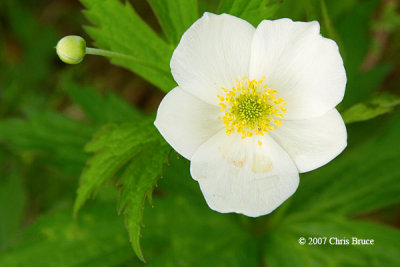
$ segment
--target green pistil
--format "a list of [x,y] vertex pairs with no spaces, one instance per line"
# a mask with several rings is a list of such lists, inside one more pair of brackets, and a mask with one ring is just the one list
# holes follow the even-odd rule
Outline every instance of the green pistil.
[[236,99],[237,103],[232,109],[232,113],[236,116],[237,119],[246,121],[248,124],[252,125],[259,120],[259,119],[267,114],[270,107],[270,105],[266,105],[259,102],[259,96],[255,95],[246,94],[240,96]]

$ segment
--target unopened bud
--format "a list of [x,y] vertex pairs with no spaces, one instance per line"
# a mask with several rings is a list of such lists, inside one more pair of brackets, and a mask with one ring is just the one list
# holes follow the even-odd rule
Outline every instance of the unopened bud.
[[86,53],[86,42],[82,37],[73,35],[69,35],[71,36],[66,36],[61,39],[57,44],[56,49],[56,51],[59,57],[64,63],[71,64],[76,64],[80,63],[83,59]]

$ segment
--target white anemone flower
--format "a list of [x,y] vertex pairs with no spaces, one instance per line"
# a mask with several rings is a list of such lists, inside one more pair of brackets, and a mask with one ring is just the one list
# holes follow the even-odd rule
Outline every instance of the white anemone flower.
[[270,213],[280,205],[296,191],[299,183],[299,173],[311,171],[327,163],[341,153],[347,144],[347,135],[344,122],[335,107],[343,99],[346,83],[346,74],[338,48],[335,42],[320,35],[319,22],[295,22],[289,19],[263,20],[256,29],[246,21],[227,14],[218,15],[206,13],[184,33],[173,54],[170,64],[173,76],[178,86],[168,93],[159,106],[155,125],[166,140],[181,155],[191,161],[190,171],[193,178],[198,181],[202,192],[210,208],[221,213],[234,212],[254,217]]

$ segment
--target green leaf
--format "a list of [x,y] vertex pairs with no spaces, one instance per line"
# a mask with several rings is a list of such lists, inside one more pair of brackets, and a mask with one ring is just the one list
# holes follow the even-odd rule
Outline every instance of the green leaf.
[[22,222],[25,205],[25,200],[24,189],[21,175],[15,167],[8,169],[6,167],[6,163],[0,158],[0,251],[10,244],[16,233],[17,233]]
[[[400,135],[400,113],[397,113],[388,123],[387,129],[382,134],[379,128],[373,129],[368,133],[371,137],[359,145],[348,149],[331,163],[318,170],[312,172],[303,176],[298,190],[293,197],[291,211],[298,214],[308,214],[311,216],[324,212],[350,215],[373,211],[400,202],[400,183],[397,181],[400,176],[400,170],[398,167],[400,163],[400,150],[397,149],[400,145],[398,136]],[[381,133],[376,136],[375,132]]]
[[60,266],[61,267],[89,266],[104,267],[125,265],[130,266],[134,266],[139,262],[132,257],[132,251],[125,233],[122,218],[115,215],[115,206],[103,204],[96,206],[88,207],[76,221],[71,216],[71,210],[61,210],[41,217],[22,234],[23,242],[3,252],[0,252],[0,266],[17,267],[21,266],[42,267]]
[[119,202],[119,212],[123,212],[125,216],[125,223],[128,229],[132,246],[139,258],[144,262],[144,257],[140,245],[140,228],[142,223],[143,211],[146,198],[148,198],[151,202],[153,188],[161,174],[164,165],[168,160],[168,155],[171,149],[169,145],[164,142],[159,142],[157,141],[143,147],[141,152],[135,157],[120,179],[118,184],[121,188]]
[[197,0],[148,0],[159,21],[162,28],[166,35],[168,40],[173,46],[177,45],[183,34],[199,17],[198,12]]
[[102,96],[98,93],[92,89],[87,87],[82,86],[75,83],[68,83],[64,85],[68,89],[68,93],[72,100],[82,108],[86,115],[90,118],[95,122],[99,124],[103,124],[111,122],[126,121],[132,120],[141,117],[140,113],[131,106],[121,98],[112,93],[108,93]]
[[339,37],[332,23],[329,12],[328,11],[325,0],[320,0],[321,17],[322,17],[323,22],[322,27],[323,25],[323,29],[321,29],[322,32],[322,30],[326,31],[326,37],[327,37],[334,40],[339,41]]
[[301,1],[295,0],[286,0],[284,1],[279,1],[280,3],[279,8],[276,13],[276,18],[285,18],[285,17],[293,19],[293,20],[308,21],[316,19],[316,14],[318,10],[319,0],[305,0]]
[[73,212],[76,214],[80,208],[85,202],[87,198],[91,196],[104,182],[112,178],[117,171],[130,160],[147,144],[156,141],[159,137],[152,123],[153,117],[142,121],[127,123],[107,125],[95,135],[94,139],[86,146],[86,152],[97,153],[89,159],[81,177]]
[[154,209],[145,208],[144,215],[144,223],[142,243],[144,252],[150,266],[259,266],[259,251],[257,247],[257,241],[252,234],[242,227],[241,219],[247,219],[242,215],[222,214],[211,210],[205,202],[198,185],[189,175],[189,165],[187,160],[170,155],[170,165],[165,167],[163,178],[159,182],[159,186],[154,195]]
[[353,106],[346,110],[341,114],[345,123],[349,123],[368,120],[376,117],[383,114],[393,111],[394,107],[400,104],[400,97],[394,95],[386,94],[381,94],[370,101],[365,103],[360,103]]
[[170,72],[169,63],[174,47],[169,45],[158,36],[138,15],[128,2],[124,5],[117,0],[106,0],[102,1],[92,0],[80,0],[88,10],[83,11],[87,17],[95,26],[86,27],[86,30],[93,39],[98,47],[127,55],[132,57],[136,60],[124,59],[115,57],[111,59],[113,63],[123,66],[131,70],[161,89],[166,93],[175,87],[175,83]]
[[45,155],[48,161],[60,167],[69,172],[70,171],[74,172],[81,169],[87,157],[82,151],[84,146],[90,138],[94,130],[93,126],[69,118],[60,114],[52,112],[39,112],[31,115],[26,120],[16,119],[11,119],[0,121],[0,142],[4,142],[8,145],[18,150],[31,151],[37,154]]
[[349,78],[352,79],[355,74],[359,72],[359,68],[367,53],[371,39],[369,35],[370,18],[374,13],[379,2],[376,0],[367,0],[351,6],[351,9],[345,12],[351,12],[352,16],[342,16],[337,18],[336,24],[336,28],[341,39],[342,43],[339,44],[340,48],[345,50],[346,57],[344,58],[346,70]]
[[340,37],[340,41],[339,46],[343,56],[348,80],[347,82],[346,91],[342,104],[343,107],[347,108],[369,97],[382,83],[385,77],[389,74],[392,69],[391,64],[384,64],[378,65],[371,69],[367,70],[362,70],[362,65],[370,48],[371,44],[370,29],[371,31],[371,17],[375,14],[379,1],[375,0],[368,0],[354,4],[351,9],[347,11],[347,14],[352,14],[352,16],[347,16],[343,15],[337,18],[336,27],[338,33]]
[[353,73],[347,68],[348,83],[346,87],[346,91],[345,96],[340,106],[348,107],[352,104],[356,104],[361,101],[368,99],[381,85],[386,77],[389,75],[392,70],[392,66],[389,64],[382,64],[370,70],[365,72],[361,72]]
[[268,19],[272,19],[274,15],[278,8],[278,4],[272,4],[270,0],[221,0],[219,8],[217,13],[227,13],[241,18],[247,21],[256,27],[262,20]]
[[[48,24],[44,24],[32,11],[33,6],[28,3],[24,3],[13,1],[2,1],[2,7],[0,7],[0,15],[4,21],[6,21],[7,27],[2,27],[0,41],[0,59],[1,87],[1,96],[0,115],[3,113],[18,113],[29,108],[41,109],[51,103],[50,99],[54,99],[54,95],[49,95],[49,76],[54,73],[54,50],[49,48],[58,41],[54,25]],[[12,39],[12,43],[11,47],[18,48],[13,53],[10,49],[10,38]],[[21,55],[16,57],[17,54]]]
[[[268,266],[292,266],[295,262],[297,266],[398,266],[400,262],[398,255],[400,252],[400,231],[378,225],[373,223],[346,219],[336,215],[320,215],[309,220],[301,221],[289,218],[274,231],[270,232],[267,237],[265,248],[266,248],[265,255]],[[374,245],[352,245],[353,237],[360,239],[374,239]],[[309,245],[309,237],[326,237],[326,244],[316,245]],[[335,245],[335,239],[329,238],[335,238],[348,240],[349,245]],[[298,239],[302,237],[306,238],[306,244],[300,245]],[[329,244],[330,240],[333,244]]]
[[87,168],[83,171],[77,197],[75,203],[74,210],[75,216],[81,206],[85,203],[86,199],[95,193],[105,181],[110,180],[117,173],[125,169],[123,174],[119,179],[120,194],[118,211],[125,215],[125,222],[129,232],[133,249],[141,260],[145,261],[141,250],[139,241],[140,235],[140,230],[144,203],[146,198],[151,199],[152,190],[161,174],[163,165],[167,162],[170,146],[163,141],[153,125],[154,117],[150,117],[140,122],[113,124],[107,126],[97,134],[93,141],[86,146],[86,151],[96,153],[87,163]]
[[[247,231],[242,228],[241,220],[245,216],[221,214],[211,210],[206,204],[199,189],[198,184],[189,176],[188,163],[185,159],[172,157],[170,166],[166,167],[164,178],[160,180],[160,186],[154,197],[154,208],[146,207],[144,211],[144,223],[142,244],[149,266],[258,266],[259,254],[257,247],[258,241]],[[22,235],[22,242],[0,254],[0,266],[29,266],[36,267],[59,266],[63,267],[76,266],[132,266],[143,265],[133,258],[132,250],[127,239],[121,218],[116,215],[113,204],[103,204],[99,205],[88,205],[76,220],[71,219],[70,210],[58,211],[41,218]],[[194,195],[188,199],[187,195]]]

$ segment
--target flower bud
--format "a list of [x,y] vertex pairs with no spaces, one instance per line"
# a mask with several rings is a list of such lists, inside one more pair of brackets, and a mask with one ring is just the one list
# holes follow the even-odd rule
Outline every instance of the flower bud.
[[83,59],[86,53],[86,42],[82,37],[73,35],[69,35],[71,36],[66,36],[61,39],[57,44],[56,49],[56,51],[59,57],[64,63],[71,64],[76,64],[80,63]]

